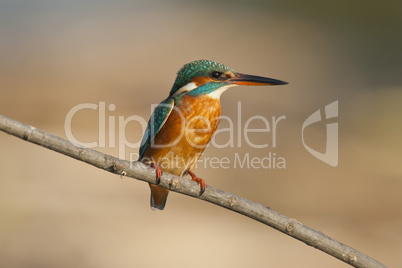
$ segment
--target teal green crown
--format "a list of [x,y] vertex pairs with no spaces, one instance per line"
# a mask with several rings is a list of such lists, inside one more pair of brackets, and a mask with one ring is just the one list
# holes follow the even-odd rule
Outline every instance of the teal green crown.
[[170,92],[169,96],[172,96],[177,90],[191,82],[191,78],[199,76],[210,76],[212,72],[216,71],[219,72],[224,73],[230,70],[231,71],[236,74],[236,72],[230,68],[222,64],[213,61],[205,60],[198,60],[189,63],[183,66],[178,72],[177,77],[173,86]]

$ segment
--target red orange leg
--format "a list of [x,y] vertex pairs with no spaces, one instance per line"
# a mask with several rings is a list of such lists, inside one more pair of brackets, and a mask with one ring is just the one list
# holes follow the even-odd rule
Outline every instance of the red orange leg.
[[204,181],[205,180],[201,180],[203,179],[197,177],[192,171],[188,171],[188,173],[192,178],[192,180],[198,182],[196,183],[200,184],[201,189],[200,194],[200,196],[204,193],[206,185]]
[[154,163],[151,163],[150,166],[151,167],[155,169],[156,173],[156,183],[154,184],[158,185],[160,183],[160,179],[162,175],[162,171],[160,167]]

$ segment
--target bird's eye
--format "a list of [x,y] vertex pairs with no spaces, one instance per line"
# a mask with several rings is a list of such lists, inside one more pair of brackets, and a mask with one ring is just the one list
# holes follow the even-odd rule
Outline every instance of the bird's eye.
[[217,79],[220,77],[221,77],[222,73],[217,71],[213,71],[211,74],[211,77]]

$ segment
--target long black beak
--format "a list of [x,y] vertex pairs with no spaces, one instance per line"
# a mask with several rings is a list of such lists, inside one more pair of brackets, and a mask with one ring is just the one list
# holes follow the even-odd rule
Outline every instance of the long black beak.
[[238,73],[239,74],[235,77],[231,78],[228,80],[229,84],[244,85],[254,86],[263,85],[284,85],[289,83],[287,82],[275,79],[265,77],[250,75]]

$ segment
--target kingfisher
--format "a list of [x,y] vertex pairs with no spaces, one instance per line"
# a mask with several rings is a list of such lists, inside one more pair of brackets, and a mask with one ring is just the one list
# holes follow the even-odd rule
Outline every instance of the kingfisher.
[[169,96],[156,107],[152,114],[142,139],[139,154],[139,161],[155,169],[156,173],[156,180],[154,184],[150,183],[151,195],[151,209],[164,210],[169,190],[158,186],[163,171],[178,176],[190,175],[192,180],[197,182],[200,186],[200,196],[204,193],[206,184],[203,180],[194,174],[195,165],[217,129],[220,121],[221,109],[220,96],[227,89],[234,86],[284,85],[288,82],[270,78],[239,73],[224,65],[210,60],[198,60],[186,64],[178,71],[176,79],[170,91]]

